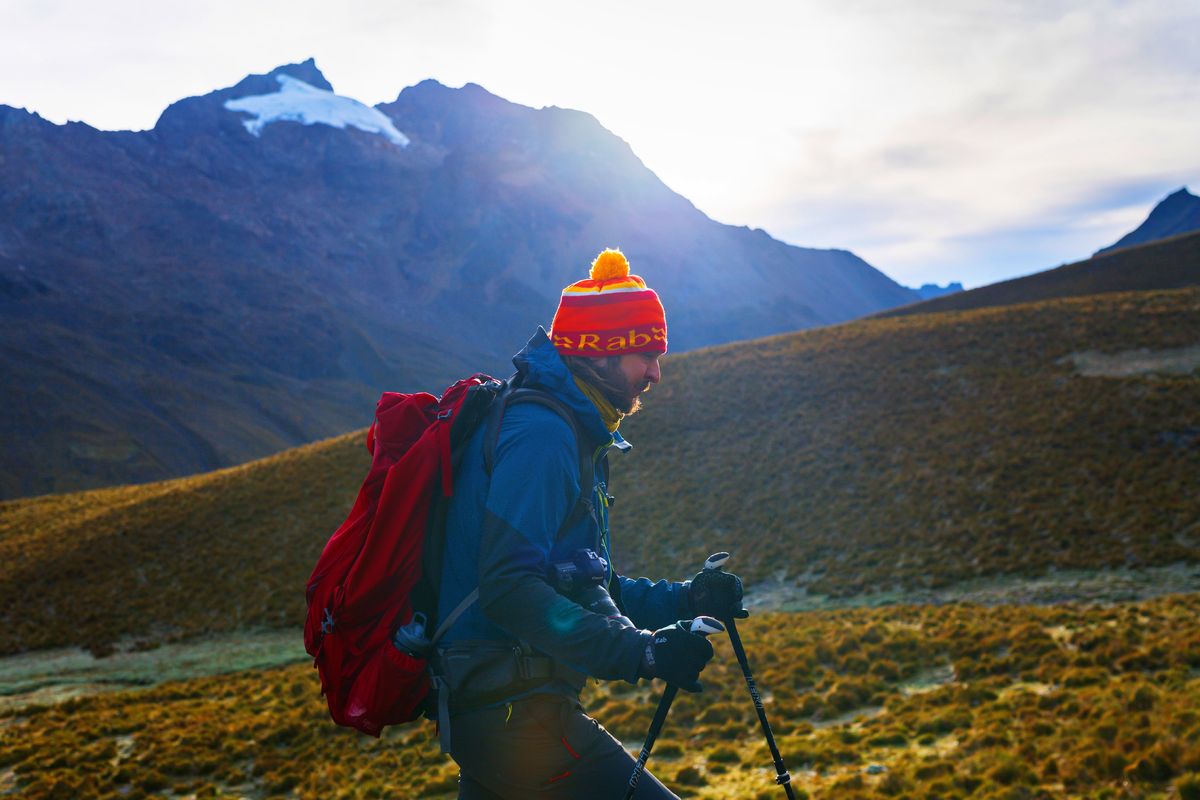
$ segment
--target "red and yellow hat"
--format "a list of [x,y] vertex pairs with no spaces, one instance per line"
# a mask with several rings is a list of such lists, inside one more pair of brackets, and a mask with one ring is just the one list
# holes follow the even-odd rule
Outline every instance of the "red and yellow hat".
[[667,349],[667,331],[663,306],[657,294],[638,275],[631,275],[628,260],[619,250],[606,249],[592,262],[589,278],[572,284],[564,289],[552,324],[551,337],[554,345],[561,355],[601,357],[643,352],[665,353]]

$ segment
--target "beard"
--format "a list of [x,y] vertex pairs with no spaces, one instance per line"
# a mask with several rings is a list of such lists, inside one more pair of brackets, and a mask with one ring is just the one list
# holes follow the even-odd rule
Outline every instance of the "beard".
[[619,411],[628,416],[635,414],[642,409],[640,395],[649,389],[649,382],[637,385],[628,381],[618,365],[616,359],[611,359],[601,371],[604,379],[600,388],[605,397]]
[[618,357],[594,358],[575,356],[563,357],[571,372],[597,389],[616,410],[627,416],[638,412],[642,408],[640,394],[648,390],[650,383],[646,381],[634,386],[621,371]]

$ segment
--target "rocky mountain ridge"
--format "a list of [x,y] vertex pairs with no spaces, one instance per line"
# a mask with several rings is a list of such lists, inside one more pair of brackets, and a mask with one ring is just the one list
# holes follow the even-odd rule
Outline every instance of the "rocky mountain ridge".
[[237,463],[366,424],[380,390],[432,389],[478,369],[507,374],[509,355],[552,316],[562,286],[583,276],[592,257],[605,246],[620,246],[667,305],[673,351],[847,320],[915,299],[913,294],[847,251],[805,249],[778,242],[762,231],[717,224],[660,181],[624,142],[583,111],[519,107],[471,83],[457,90],[426,80],[377,107],[409,144],[352,125],[312,124],[285,111],[253,133],[246,125],[255,115],[228,106],[281,91],[281,81],[304,84],[309,98],[330,99],[333,88],[311,60],[246,78],[234,86],[171,104],[149,132],[104,132],[79,123],[57,126],[25,111],[0,106],[0,398],[9,412],[0,423],[0,497],[157,479]]

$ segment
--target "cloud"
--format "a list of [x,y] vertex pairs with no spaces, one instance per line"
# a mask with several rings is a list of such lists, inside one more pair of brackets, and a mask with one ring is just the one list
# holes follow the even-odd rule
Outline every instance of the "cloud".
[[[869,75],[890,67],[883,89],[859,98],[864,106],[859,116],[827,117],[820,128],[796,131],[796,156],[774,167],[778,178],[754,204],[756,224],[791,242],[841,243],[904,281],[961,278],[970,283],[984,282],[1085,256],[1139,222],[1155,199],[1200,176],[1200,68],[1196,32],[1200,29],[1200,11],[1193,7],[1114,3],[967,9],[905,5],[906,15],[885,13],[870,24],[878,5],[860,2],[853,11],[864,15],[864,37],[887,26]],[[897,55],[905,47],[914,51],[907,59]],[[1136,215],[1127,206],[1142,203]]]

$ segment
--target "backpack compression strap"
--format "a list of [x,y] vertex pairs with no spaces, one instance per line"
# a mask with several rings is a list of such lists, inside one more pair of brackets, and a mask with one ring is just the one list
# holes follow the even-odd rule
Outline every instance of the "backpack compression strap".
[[563,403],[548,393],[533,388],[513,388],[509,388],[501,395],[499,412],[490,416],[484,440],[484,464],[486,473],[490,476],[493,470],[501,423],[509,405],[520,403],[534,403],[552,410],[566,421],[571,428],[577,445],[579,462],[580,495],[574,506],[558,529],[555,536],[556,541],[585,515],[593,512],[594,508],[591,499],[591,488],[594,482],[594,468],[590,454],[584,444],[584,437],[573,412]]
[[429,643],[430,648],[435,647],[437,643],[464,612],[479,598],[480,591],[477,586],[473,591],[466,596],[447,616],[445,620],[441,622]]

